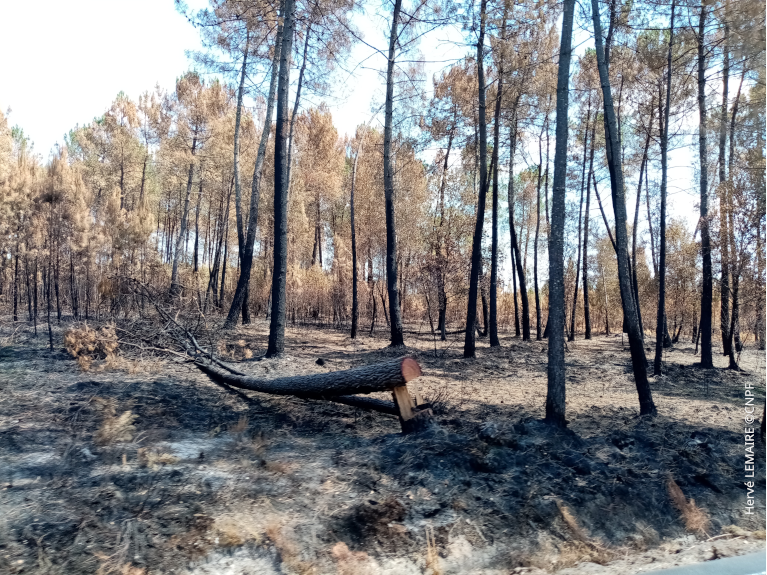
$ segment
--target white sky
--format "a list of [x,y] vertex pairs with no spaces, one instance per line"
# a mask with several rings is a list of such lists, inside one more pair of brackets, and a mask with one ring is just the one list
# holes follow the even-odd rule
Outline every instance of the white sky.
[[[39,0],[35,2],[4,2],[0,11],[4,29],[0,37],[0,53],[7,55],[0,62],[0,108],[4,113],[10,106],[9,124],[21,126],[34,143],[36,151],[46,158],[55,143],[63,143],[64,135],[77,124],[83,124],[102,114],[121,90],[134,99],[157,84],[171,92],[176,78],[191,66],[184,52],[201,48],[198,33],[176,10],[172,0],[134,0],[130,2],[111,0],[81,0],[71,1]],[[365,61],[342,85],[341,100],[330,105],[339,134],[353,133],[357,125],[370,120],[372,100],[380,102],[383,96],[383,82],[377,71],[383,68],[385,60],[363,44],[356,44],[347,65],[350,69]],[[696,155],[690,148],[682,148],[670,154],[669,211],[672,216],[686,219],[689,229],[694,229],[697,218],[694,207],[697,193],[692,165]],[[456,30],[439,30],[424,38],[420,47],[427,59],[435,62],[426,65],[427,85],[431,86],[431,76],[447,65],[441,61],[460,58],[466,50],[445,41],[449,38],[458,39]],[[355,21],[370,44],[385,50],[388,21],[376,15],[372,6],[368,14],[355,16]],[[636,182],[627,178],[627,203],[632,207]],[[579,52],[590,44],[577,30],[574,42]],[[194,9],[206,7],[206,0],[193,0],[188,3]],[[593,201],[592,221],[601,217]]]

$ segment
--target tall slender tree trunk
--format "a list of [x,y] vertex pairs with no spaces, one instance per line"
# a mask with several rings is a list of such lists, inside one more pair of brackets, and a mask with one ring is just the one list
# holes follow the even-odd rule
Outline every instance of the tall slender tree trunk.
[[392,143],[393,103],[395,55],[398,36],[398,27],[402,0],[395,0],[389,42],[388,60],[387,64],[383,162],[387,243],[386,265],[387,285],[389,300],[391,339],[391,346],[395,347],[404,345],[403,331],[400,304],[400,297],[398,283],[397,256],[397,241],[394,200],[394,176],[392,162]]
[[[765,318],[765,307],[763,298],[757,298],[756,305],[756,319],[755,334],[759,350],[763,351],[767,345],[765,330],[766,325]],[[757,283],[763,290],[762,278],[764,277],[765,263],[764,246],[761,229],[761,215],[756,223],[756,261]],[[765,213],[763,200],[758,213],[761,214]]]
[[743,270],[741,258],[738,256],[735,240],[734,209],[732,186],[733,168],[735,153],[735,135],[736,119],[741,92],[747,68],[744,63],[739,85],[732,108],[729,138],[728,181],[727,192],[729,209],[727,213],[729,234],[729,248],[731,277],[732,303],[731,323],[729,332],[730,338],[729,369],[739,370],[735,354],[740,352],[742,348],[740,336],[739,309],[739,293],[740,277]]
[[520,326],[518,305],[517,284],[517,275],[514,257],[514,248],[512,245],[511,252],[511,262],[512,274],[513,286],[514,308],[515,336],[518,337],[520,336]]
[[561,40],[559,56],[557,84],[555,150],[552,198],[551,229],[549,236],[549,333],[546,410],[545,421],[559,427],[564,427],[567,423],[565,417],[566,403],[564,341],[565,298],[564,289],[564,239],[568,130],[569,88],[570,65],[572,53],[572,34],[575,0],[564,0],[564,7]]
[[699,18],[697,40],[698,63],[697,93],[699,116],[699,149],[700,171],[699,179],[700,195],[700,215],[699,224],[701,235],[702,280],[700,328],[699,332],[701,351],[701,368],[713,368],[712,345],[711,333],[713,289],[710,235],[708,209],[708,179],[707,130],[706,76],[706,61],[705,30],[707,11],[707,3],[702,3]]
[[446,341],[446,320],[447,298],[445,284],[446,266],[447,268],[445,237],[443,232],[445,216],[445,190],[449,163],[449,156],[451,151],[455,129],[455,123],[449,134],[447,147],[444,160],[442,176],[440,186],[440,193],[439,206],[440,212],[439,231],[437,251],[438,266],[437,273],[438,304],[439,308],[438,330],[440,331],[440,337],[441,341]]
[[661,133],[661,184],[660,191],[661,195],[660,228],[659,232],[660,238],[659,277],[658,288],[659,288],[656,337],[656,349],[654,363],[654,375],[659,377],[662,373],[662,361],[666,321],[665,301],[666,281],[666,208],[668,157],[669,123],[671,103],[672,55],[674,36],[674,24],[676,4],[676,0],[672,0],[669,33],[669,40],[667,54],[667,76],[664,112],[662,122],[659,118]]
[[592,8],[598,69],[603,96],[605,118],[607,157],[613,191],[616,232],[617,263],[621,296],[628,332],[634,375],[640,403],[640,415],[651,415],[657,413],[647,377],[647,363],[644,351],[643,342],[639,329],[632,290],[630,272],[627,265],[628,261],[626,222],[626,211],[622,167],[620,163],[620,144],[607,67],[604,52],[598,0],[592,0]]
[[199,191],[196,205],[195,216],[195,235],[193,257],[193,271],[196,275],[199,269],[199,219],[201,204],[203,181],[201,176],[199,186]]
[[[234,140],[234,164],[236,223],[238,243],[238,257],[240,273],[241,275],[244,267],[245,250],[246,244],[242,210],[242,197],[239,159],[240,153],[240,134],[241,114],[244,91],[244,84],[246,75],[249,46],[250,31],[246,28],[246,35],[240,81],[237,98]],[[244,305],[241,304],[243,324],[251,323],[247,303],[247,286]],[[195,247],[195,260],[196,258],[196,245]],[[224,273],[226,268],[225,264]]]
[[286,294],[288,231],[288,212],[287,196],[288,188],[287,157],[288,119],[287,115],[289,84],[289,77],[295,17],[295,7],[294,0],[284,0],[283,33],[280,62],[275,139],[274,162],[275,166],[274,203],[274,265],[272,277],[270,327],[266,357],[272,357],[283,354],[286,317]]
[[600,272],[602,279],[604,301],[605,315],[605,335],[608,336],[610,335],[609,324],[609,308],[608,295],[606,287],[606,281],[604,269],[600,263]]
[[[171,287],[170,292],[172,296],[179,296],[183,288],[179,283],[179,262],[184,244],[184,239],[186,235],[186,231],[189,208],[189,204],[193,180],[194,166],[194,160],[189,165],[186,192],[182,213],[179,234],[173,257],[171,281]],[[194,158],[197,146],[197,135],[195,134],[192,141],[191,153]]]
[[13,322],[19,322],[18,315],[19,287],[19,244],[17,241],[14,257],[15,261],[14,272],[13,301]]
[[[490,347],[496,347],[501,345],[498,336],[497,315],[497,286],[498,264],[498,197],[499,193],[498,186],[498,160],[500,140],[501,109],[503,90],[504,60],[502,50],[499,56],[497,88],[494,116],[494,137],[493,158],[491,162],[493,166],[492,202],[491,241],[490,306],[489,313],[489,325]],[[505,42],[508,2],[505,2],[502,19],[501,42]],[[484,326],[488,327],[487,320]]]
[[536,191],[536,224],[534,240],[534,259],[533,263],[534,281],[534,294],[536,309],[536,341],[542,340],[542,319],[538,281],[538,259],[540,227],[540,197],[542,178],[543,163],[542,142],[543,136],[546,126],[545,121],[539,139],[539,160]]
[[723,355],[730,356],[731,338],[729,333],[730,321],[730,287],[729,236],[727,212],[728,210],[726,193],[724,187],[727,180],[726,175],[726,150],[728,103],[729,98],[728,89],[730,69],[729,62],[729,25],[727,19],[727,3],[725,0],[725,16],[723,46],[722,99],[719,133],[719,156],[718,160],[719,168],[720,229],[721,263],[720,300],[720,326],[723,349]]
[[[636,247],[641,195],[642,183],[645,171],[647,167],[648,154],[651,137],[654,114],[651,113],[642,159],[640,165],[640,170],[635,207],[634,222],[632,230],[632,273],[639,326],[642,333],[644,336],[644,330],[638,292],[637,257]],[[652,110],[654,106],[654,99],[651,103],[650,108]]]
[[514,215],[514,188],[513,165],[516,146],[516,139],[517,135],[515,119],[510,138],[510,144],[511,150],[509,164],[509,179],[508,190],[509,222],[511,245],[511,255],[516,265],[517,278],[519,282],[519,290],[521,298],[522,308],[522,331],[523,341],[530,341],[529,303],[525,278],[525,273],[519,248]]
[[288,182],[289,186],[292,166],[292,147],[294,131],[295,121],[298,113],[300,100],[307,60],[308,46],[311,33],[311,22],[307,28],[305,39],[302,62],[299,74],[293,110],[290,121],[290,128],[288,140],[287,164]]
[[355,156],[351,178],[350,204],[352,265],[352,299],[351,338],[355,339],[357,335],[359,310],[358,307],[358,272],[355,219],[355,186],[359,156],[362,151],[362,141],[360,141]]
[[588,148],[589,124],[591,108],[591,101],[589,98],[584,135],[582,169],[582,179],[578,223],[578,234],[577,253],[576,274],[573,299],[573,304],[571,310],[571,316],[570,329],[568,341],[574,341],[575,337],[575,322],[577,306],[577,301],[579,277],[581,263],[582,235],[582,227],[581,227],[583,211],[584,189],[589,187],[588,178],[591,174],[590,170],[587,177],[586,170],[587,156]]
[[584,310],[584,339],[591,340],[591,323],[589,297],[588,260],[589,226],[590,204],[590,179],[593,178],[593,163],[595,151],[595,144],[596,118],[592,126],[589,165],[586,183],[586,207],[584,215],[583,234],[583,264],[583,288]]
[[473,237],[467,314],[464,350],[464,357],[475,357],[475,340],[474,331],[477,312],[477,301],[479,277],[481,273],[481,245],[482,239],[488,175],[487,165],[486,116],[484,61],[484,43],[487,0],[481,0],[480,15],[480,28],[477,46],[478,97],[479,105],[479,138],[478,142],[479,154],[479,170],[480,178],[475,226]]
[[[224,329],[232,329],[236,324],[241,308],[247,308],[250,278],[252,267],[260,200],[260,186],[267,146],[271,130],[272,118],[280,65],[283,40],[283,24],[279,24],[277,29],[272,66],[269,91],[267,98],[267,108],[255,162],[251,187],[251,193],[247,232],[240,269],[240,274],[231,305],[224,324]],[[281,11],[285,15],[285,3],[291,0],[282,0]]]
[[568,341],[575,341],[575,322],[577,310],[578,290],[580,275],[581,263],[582,219],[584,192],[583,186],[582,188],[579,205],[578,224],[578,234],[577,251],[575,271],[576,271],[571,310],[571,321]]

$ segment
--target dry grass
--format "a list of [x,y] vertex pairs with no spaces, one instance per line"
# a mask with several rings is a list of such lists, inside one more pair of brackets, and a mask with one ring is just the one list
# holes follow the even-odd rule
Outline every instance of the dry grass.
[[252,514],[238,513],[221,515],[214,520],[213,527],[216,532],[217,544],[224,547],[238,547],[250,541],[260,544],[263,539],[263,530],[253,520]]
[[286,474],[290,473],[292,469],[292,465],[284,462],[278,461],[265,462],[264,466],[267,471],[279,474]]
[[354,552],[350,550],[346,544],[342,542],[337,542],[331,550],[331,554],[336,564],[338,575],[374,575],[375,571],[375,566],[367,553],[363,552]]
[[300,548],[292,538],[285,533],[286,528],[277,523],[272,523],[266,527],[266,535],[273,544],[279,553],[282,563],[290,570],[301,575],[311,575],[319,572],[317,567],[313,561],[307,561],[301,558],[300,553]]
[[704,535],[708,535],[711,528],[711,523],[706,509],[698,507],[695,503],[694,499],[687,500],[681,489],[670,474],[667,479],[667,487],[669,495],[675,508],[679,510],[686,528],[689,532]]
[[89,371],[96,360],[104,360],[102,367],[115,367],[118,347],[118,340],[114,325],[103,326],[97,330],[90,327],[86,323],[79,327],[75,326],[67,330],[64,334],[63,340],[66,349],[77,361],[82,371]]
[[171,454],[164,452],[151,451],[146,448],[139,448],[137,451],[137,459],[140,467],[147,467],[154,469],[162,465],[170,465],[178,463],[179,459]]
[[245,415],[241,415],[237,423],[229,425],[228,431],[233,434],[240,434],[247,430],[249,423],[249,418]]
[[427,524],[425,531],[426,537],[426,565],[428,575],[442,575],[438,551],[435,540],[433,529],[431,525]]
[[139,417],[130,410],[123,411],[120,415],[117,415],[117,402],[112,398],[108,398],[94,397],[91,401],[97,410],[101,411],[103,419],[101,425],[94,435],[94,441],[100,445],[107,445],[119,442],[127,442],[132,440],[137,432],[133,422]]
[[582,561],[588,561],[601,564],[605,564],[614,558],[614,554],[599,541],[592,538],[584,528],[580,525],[575,516],[567,506],[559,500],[555,500],[563,521],[576,541],[567,542],[562,546],[557,564],[562,567],[574,565]]

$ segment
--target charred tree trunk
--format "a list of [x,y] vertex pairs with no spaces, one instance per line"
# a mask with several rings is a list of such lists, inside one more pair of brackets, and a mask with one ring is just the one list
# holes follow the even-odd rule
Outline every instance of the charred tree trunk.
[[288,191],[287,154],[288,120],[287,115],[290,65],[295,17],[295,0],[284,0],[283,34],[280,61],[275,139],[274,230],[274,264],[272,278],[270,327],[266,357],[273,357],[283,353],[286,316],[286,294],[288,231],[288,208],[287,197]]
[[[282,47],[283,25],[279,24],[276,36],[265,120],[261,135],[255,163],[251,187],[251,197],[247,231],[240,269],[240,274],[231,305],[223,329],[234,329],[241,308],[247,308],[250,279],[258,218],[260,198],[260,186],[267,146],[271,129],[272,116],[278,79],[278,72]],[[284,0],[282,7],[283,15],[285,10],[284,3],[290,0]]]
[[[499,57],[497,87],[494,116],[494,131],[493,158],[491,162],[493,166],[491,238],[491,257],[489,326],[490,346],[494,347],[501,346],[498,336],[497,315],[497,286],[498,264],[498,197],[499,193],[498,186],[498,162],[500,139],[501,108],[503,92],[504,60],[502,51]],[[508,3],[506,1],[502,18],[501,41],[505,43]],[[488,325],[487,320],[485,324],[487,330]]]
[[512,265],[513,294],[514,300],[514,310],[515,332],[515,336],[518,337],[520,336],[520,328],[519,315],[517,293],[517,276],[516,267],[514,264],[514,250],[513,245],[511,249]]
[[[182,250],[184,246],[184,239],[186,235],[186,231],[190,197],[192,187],[194,168],[194,162],[190,162],[188,171],[188,175],[185,198],[183,207],[178,239],[173,256],[171,283],[171,287],[170,292],[172,296],[179,296],[183,288],[179,283],[179,272],[178,268]],[[191,150],[192,157],[195,155],[197,144],[197,134],[194,135]]]
[[542,145],[543,133],[545,129],[545,123],[539,138],[539,160],[536,190],[536,224],[534,240],[534,257],[533,261],[534,281],[534,294],[536,309],[536,341],[542,340],[542,327],[541,323],[542,319],[539,290],[538,285],[538,251],[540,228],[540,196],[542,177],[543,162]]
[[594,26],[597,62],[604,103],[607,158],[610,171],[616,226],[616,244],[618,255],[617,260],[621,297],[627,324],[634,376],[640,403],[640,415],[650,415],[657,413],[647,377],[647,363],[642,339],[638,324],[631,284],[630,272],[627,265],[628,261],[626,222],[626,211],[622,167],[620,161],[620,143],[604,51],[598,1],[592,0],[592,13]]
[[662,330],[666,325],[665,297],[666,285],[666,202],[667,188],[669,124],[671,101],[672,64],[672,53],[674,37],[674,24],[676,4],[676,0],[672,0],[667,57],[667,74],[665,104],[662,121],[659,117],[661,136],[661,198],[660,227],[659,288],[656,337],[656,349],[654,361],[654,376],[662,375],[662,359],[664,344],[664,336],[667,337],[667,331]]
[[350,338],[355,339],[357,335],[358,327],[359,306],[358,301],[358,273],[355,220],[355,187],[358,163],[359,156],[362,150],[362,142],[360,142],[354,160],[351,178],[350,203],[350,214],[352,262],[352,308],[351,329]]
[[522,329],[523,341],[530,341],[529,303],[525,278],[525,273],[519,248],[514,219],[514,188],[513,163],[516,146],[516,119],[510,138],[511,148],[509,166],[508,204],[509,208],[509,222],[511,245],[511,255],[516,265],[517,278],[519,282],[519,291],[521,296],[522,308]]
[[487,170],[486,101],[486,93],[484,63],[484,48],[486,17],[487,0],[481,0],[480,15],[480,27],[477,48],[478,98],[479,110],[479,162],[480,182],[477,201],[477,207],[475,227],[473,237],[466,326],[464,350],[464,357],[470,358],[475,356],[475,348],[474,325],[476,314],[477,297],[479,276],[481,271],[481,248],[488,177]]
[[397,239],[394,204],[394,177],[392,161],[392,142],[393,104],[395,55],[398,37],[398,29],[402,0],[395,0],[389,42],[386,84],[383,167],[384,171],[384,182],[387,243],[386,268],[390,315],[391,343],[392,347],[404,345],[403,331],[400,304],[397,263]]
[[583,234],[583,245],[582,249],[583,253],[583,283],[584,315],[585,339],[591,340],[591,323],[589,297],[588,266],[589,217],[590,213],[590,178],[593,177],[593,162],[595,150],[594,139],[595,141],[596,118],[591,131],[591,140],[589,164],[589,174],[586,181],[586,207],[584,215]]
[[725,1],[725,16],[723,46],[723,65],[722,76],[723,86],[719,136],[719,185],[722,190],[719,194],[720,202],[720,230],[721,264],[720,299],[721,304],[720,315],[720,325],[723,350],[723,355],[729,356],[731,351],[731,338],[729,333],[730,323],[730,306],[729,235],[727,214],[728,209],[724,187],[727,180],[726,175],[726,150],[728,105],[729,61],[729,25],[727,19],[727,4]]
[[[645,171],[647,167],[648,155],[654,116],[651,112],[650,120],[640,167],[634,218],[634,222],[632,232],[632,274],[640,331],[644,334],[643,322],[641,312],[641,307],[639,303],[638,292],[637,259],[636,244],[641,198],[642,183]],[[654,100],[649,107],[652,111]]]
[[559,427],[566,426],[565,412],[566,406],[564,342],[564,248],[565,196],[567,159],[569,92],[569,79],[572,50],[572,34],[575,0],[564,0],[564,7],[557,82],[556,119],[554,177],[552,195],[551,228],[549,236],[549,314],[548,318],[549,330],[546,412],[545,421]]

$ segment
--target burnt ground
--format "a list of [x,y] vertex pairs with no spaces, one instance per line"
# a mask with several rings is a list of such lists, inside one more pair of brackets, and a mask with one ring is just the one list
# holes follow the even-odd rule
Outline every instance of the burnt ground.
[[[620,335],[570,343],[567,355],[569,430],[558,433],[542,423],[546,384],[546,342],[524,342],[506,333],[498,350],[480,340],[477,359],[463,360],[460,334],[444,344],[427,335],[407,335],[408,350],[421,364],[425,375],[415,382],[435,407],[437,425],[422,434],[401,436],[397,419],[335,404],[269,396],[219,387],[190,366],[167,359],[124,359],[110,369],[83,371],[61,348],[61,331],[57,331],[57,352],[48,352],[45,337],[33,338],[27,329],[7,330],[0,334],[0,573],[79,574],[378,574],[632,573],[764,549],[765,541],[765,451],[757,442],[756,507],[754,516],[745,515],[743,412],[745,382],[756,386],[759,417],[764,399],[765,353],[747,349],[741,358],[745,373],[727,371],[725,357],[716,356],[717,370],[697,369],[691,343],[680,343],[666,355],[666,375],[651,382],[659,416],[640,419],[629,358]],[[403,353],[387,349],[384,333],[354,342],[343,332],[310,328],[288,329],[286,355],[282,359],[254,361],[266,349],[266,324],[239,329],[221,348],[242,371],[265,377],[343,369]],[[671,477],[687,499],[675,507],[668,486]]]

